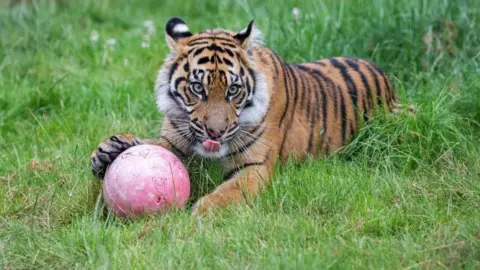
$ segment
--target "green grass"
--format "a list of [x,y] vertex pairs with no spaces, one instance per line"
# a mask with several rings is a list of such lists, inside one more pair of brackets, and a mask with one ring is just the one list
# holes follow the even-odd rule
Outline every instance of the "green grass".
[[[417,268],[428,269],[456,268],[479,269],[480,264],[480,7],[475,0],[441,1],[379,0],[333,1],[239,1],[92,1],[56,5],[49,1],[0,9],[0,268],[167,268],[274,269]],[[163,117],[156,112],[153,87],[154,79],[167,51],[163,31],[166,20],[172,16],[183,16],[193,32],[216,26],[240,30],[253,18],[264,33],[265,43],[289,61],[295,62],[339,55],[363,57],[378,62],[391,76],[404,104],[415,104],[418,114],[380,115],[337,155],[299,165],[290,164],[277,170],[271,185],[262,197],[242,207],[225,210],[216,217],[197,220],[186,211],[125,222],[103,214],[98,183],[90,173],[89,154],[102,139],[117,132],[131,132],[143,137],[156,137]],[[200,160],[190,166],[193,189],[192,201],[213,188],[221,180],[219,167]],[[151,38],[149,48],[141,48],[145,20],[153,20],[157,31]],[[109,37],[117,40],[113,50],[104,46]],[[292,14],[293,7],[299,7],[301,14],[297,21]],[[94,43],[89,38],[95,29],[100,39]],[[426,45],[423,38],[429,32],[435,34]]]

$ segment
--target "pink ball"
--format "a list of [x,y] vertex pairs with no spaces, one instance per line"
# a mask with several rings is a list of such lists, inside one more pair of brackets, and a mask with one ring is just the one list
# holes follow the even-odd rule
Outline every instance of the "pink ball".
[[148,145],[139,145],[130,148],[120,154],[114,161],[107,170],[104,179],[103,192],[105,201],[114,214],[120,217],[159,213],[176,208],[182,208],[187,201],[190,193],[190,184],[188,172],[179,158],[171,152],[160,146]]

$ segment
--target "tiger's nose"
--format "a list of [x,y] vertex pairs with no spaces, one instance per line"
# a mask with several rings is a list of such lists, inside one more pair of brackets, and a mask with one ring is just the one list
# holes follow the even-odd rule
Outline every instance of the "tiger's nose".
[[220,130],[216,130],[207,127],[206,130],[207,133],[209,137],[213,140],[215,140],[219,138],[225,133],[226,129]]

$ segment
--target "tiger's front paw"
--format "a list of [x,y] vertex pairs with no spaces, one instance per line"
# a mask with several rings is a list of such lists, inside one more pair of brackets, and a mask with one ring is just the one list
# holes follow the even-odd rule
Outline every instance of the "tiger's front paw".
[[221,209],[226,207],[229,205],[244,202],[244,199],[240,193],[236,190],[225,190],[222,192],[216,191],[205,196],[199,199],[193,206],[191,210],[191,214],[195,216],[200,216],[213,213],[214,209]]
[[202,216],[206,214],[210,214],[215,206],[215,198],[213,198],[212,194],[205,196],[201,198],[192,206],[191,211],[191,215],[196,216]]
[[97,149],[92,152],[90,159],[91,160],[92,172],[95,176],[99,178],[103,178],[105,174],[107,167],[124,151],[133,146],[141,144],[140,140],[134,135],[128,134],[117,134],[119,135],[114,135],[100,143]]

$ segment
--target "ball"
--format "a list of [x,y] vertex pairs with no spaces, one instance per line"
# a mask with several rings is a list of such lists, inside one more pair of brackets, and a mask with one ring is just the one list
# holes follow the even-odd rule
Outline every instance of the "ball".
[[152,145],[139,145],[130,148],[120,154],[108,168],[104,177],[103,190],[104,199],[108,207],[116,216],[123,217],[130,217],[148,214],[155,214],[175,209],[181,209],[186,203],[190,194],[190,182],[188,172],[179,158],[174,154],[163,147]]

